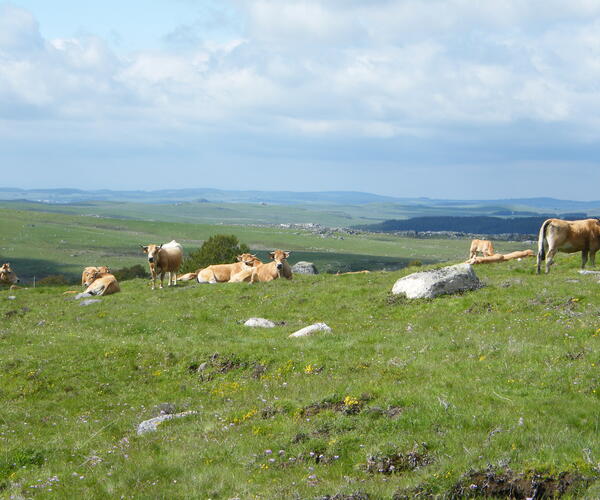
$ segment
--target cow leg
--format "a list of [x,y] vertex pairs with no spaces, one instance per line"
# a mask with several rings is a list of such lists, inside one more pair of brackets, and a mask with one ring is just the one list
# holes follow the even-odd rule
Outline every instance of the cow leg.
[[163,270],[160,274],[160,289],[163,289],[164,281],[165,272]]
[[588,259],[588,251],[584,249],[583,251],[582,249],[582,263],[581,268],[584,269]]
[[175,270],[173,273],[172,271],[173,279],[173,286],[176,286],[177,284],[177,273]]
[[152,290],[155,290],[156,281],[156,277],[157,277],[155,272],[153,271],[151,272],[152,284]]
[[545,270],[546,274],[549,273],[550,267],[554,262],[554,256],[556,255],[557,251],[557,250],[553,248],[554,249],[549,249],[546,256],[546,263]]

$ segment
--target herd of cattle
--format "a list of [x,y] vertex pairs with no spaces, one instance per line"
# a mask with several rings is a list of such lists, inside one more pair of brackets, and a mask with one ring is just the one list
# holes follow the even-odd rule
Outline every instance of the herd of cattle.
[[[195,280],[199,283],[245,282],[251,283],[272,281],[281,277],[292,279],[292,270],[287,260],[291,252],[276,250],[269,254],[271,261],[263,264],[254,254],[244,253],[237,257],[237,262],[229,264],[216,264],[180,276],[176,276],[183,261],[183,247],[174,240],[168,243],[157,245],[153,244],[141,247],[147,258],[152,279],[152,290],[156,285],[156,280],[160,275],[160,288],[163,288],[165,274],[168,274],[168,286],[176,285],[178,278],[181,282]],[[595,267],[595,254],[600,248],[600,219],[590,219],[570,221],[558,219],[548,219],[542,225],[539,232],[537,260],[537,273],[540,274],[541,262],[545,260],[545,270],[547,274],[558,251],[569,253],[582,252],[582,269],[589,260]],[[119,292],[120,288],[117,280],[108,267],[86,267],[82,274],[82,286],[86,287],[85,293],[92,295],[106,295]],[[534,256],[532,249],[504,254],[495,253],[492,242],[485,240],[472,240],[467,262],[474,264],[491,263]],[[0,267],[0,284],[16,288],[19,279],[7,262]],[[478,253],[484,255],[479,258]]]

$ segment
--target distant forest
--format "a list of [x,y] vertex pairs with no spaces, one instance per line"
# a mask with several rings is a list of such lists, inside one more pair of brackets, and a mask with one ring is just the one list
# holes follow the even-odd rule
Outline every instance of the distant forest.
[[[418,217],[402,220],[388,220],[381,223],[363,226],[360,228],[374,232],[398,232],[402,231],[429,232],[443,231],[479,234],[505,234],[509,233],[526,234],[537,234],[543,222],[548,218],[558,216],[552,215],[543,215],[532,217],[505,218],[486,216],[430,216]],[[573,220],[587,218],[586,214],[572,213],[574,214],[563,214],[557,217],[568,220]]]

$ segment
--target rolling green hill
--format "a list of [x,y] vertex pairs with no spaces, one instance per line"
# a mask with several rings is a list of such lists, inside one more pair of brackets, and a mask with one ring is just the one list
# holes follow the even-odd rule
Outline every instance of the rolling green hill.
[[[430,300],[406,301],[388,295],[395,280],[416,269],[345,276],[302,276],[270,283],[181,286],[152,292],[143,279],[122,283],[122,291],[84,308],[57,287],[0,291],[0,397],[3,409],[0,420],[0,496],[8,498],[356,498],[460,498],[494,492],[497,498],[559,493],[569,498],[598,498],[600,362],[598,358],[600,299],[597,277],[577,275],[578,257],[559,256],[550,276],[534,276],[532,259],[475,268],[486,287],[473,292]],[[174,227],[131,222],[116,230],[112,221],[68,219],[73,241],[80,240],[79,252],[98,242],[101,229],[107,250],[118,248],[124,258],[136,259],[126,243],[148,235],[160,236]],[[136,435],[137,424],[158,414],[161,408],[169,412],[194,411],[187,417],[163,423],[155,433]],[[301,339],[287,338],[296,329],[318,321],[326,322],[333,331]],[[382,251],[399,244],[393,240],[363,241],[330,241],[361,252],[364,244]],[[251,317],[265,317],[280,323],[273,329],[249,329],[240,323]],[[264,232],[259,237],[302,243],[310,236]],[[49,238],[60,232],[51,220],[33,219],[32,223]],[[201,228],[190,226],[184,238],[200,237]],[[49,248],[49,260],[63,251]],[[259,236],[248,231],[243,240]],[[45,239],[32,235],[31,244]]]
[[[234,234],[265,259],[267,251],[277,248],[293,251],[290,261],[308,260],[314,262],[322,272],[330,272],[369,269],[398,269],[414,259],[427,263],[467,258],[469,243],[463,240],[420,240],[381,234],[344,235],[344,239],[324,238],[306,231],[268,227],[209,225],[107,218],[18,210],[0,210],[0,262],[10,261],[20,277],[28,280],[61,273],[76,279],[83,267],[91,265],[107,265],[114,269],[146,262],[139,248],[140,244],[157,243],[177,239],[187,249],[197,248],[208,237],[215,234]],[[523,243],[502,242],[497,245],[500,252],[523,248]]]

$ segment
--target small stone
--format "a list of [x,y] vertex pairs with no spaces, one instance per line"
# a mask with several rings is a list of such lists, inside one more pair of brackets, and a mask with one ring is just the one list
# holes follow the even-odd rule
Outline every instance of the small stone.
[[101,302],[101,299],[87,299],[89,300],[84,300],[78,305],[83,306],[87,306],[92,304]]
[[302,337],[311,335],[316,332],[320,331],[331,332],[331,328],[325,323],[316,323],[305,327],[289,335],[289,339],[290,338]]
[[7,299],[10,300],[15,300],[16,298],[16,296],[8,296]]
[[274,322],[264,318],[249,318],[244,324],[244,326],[250,327],[271,328],[275,327],[276,326]]

